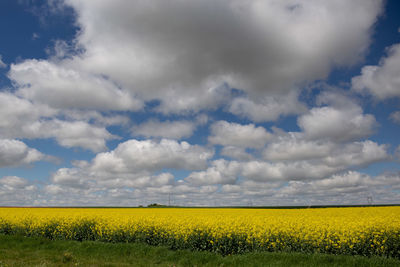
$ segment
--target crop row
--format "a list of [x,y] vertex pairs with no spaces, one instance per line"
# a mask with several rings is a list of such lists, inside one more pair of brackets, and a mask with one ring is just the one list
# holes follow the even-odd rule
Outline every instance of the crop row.
[[224,255],[254,251],[293,251],[311,253],[315,252],[324,253],[359,255],[376,255],[400,258],[400,233],[399,214],[400,208],[381,208],[358,210],[354,208],[350,210],[336,209],[321,211],[296,210],[288,211],[248,210],[214,210],[166,209],[99,210],[79,209],[75,210],[63,209],[59,210],[43,209],[23,210],[8,210],[0,209],[0,234],[18,234],[26,236],[39,236],[52,239],[83,240],[92,240],[108,242],[141,242],[153,245],[165,245],[173,249],[185,249],[213,251]]

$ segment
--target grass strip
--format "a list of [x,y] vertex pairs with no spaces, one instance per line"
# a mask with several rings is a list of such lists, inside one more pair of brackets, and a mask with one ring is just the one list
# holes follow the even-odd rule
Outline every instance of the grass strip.
[[371,257],[336,255],[291,253],[272,253],[264,252],[239,255],[222,256],[211,252],[195,252],[187,250],[171,250],[165,247],[157,247],[136,243],[107,243],[92,241],[85,241],[81,242],[75,241],[50,240],[43,238],[33,238],[11,235],[0,235],[0,266],[107,266],[278,266],[312,266],[400,266],[400,260],[380,257]]

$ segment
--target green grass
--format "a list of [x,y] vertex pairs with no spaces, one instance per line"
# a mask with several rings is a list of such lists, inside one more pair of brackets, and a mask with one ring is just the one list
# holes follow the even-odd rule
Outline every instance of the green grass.
[[134,243],[121,243],[117,244],[86,241],[82,242],[74,241],[49,240],[44,238],[32,238],[10,235],[0,235],[0,266],[116,266],[286,266],[302,266],[307,267],[318,266],[400,266],[400,260],[378,257],[344,256],[317,254],[285,253],[250,253],[241,255],[223,256],[208,252],[194,252],[187,250],[172,251],[165,247],[156,247]]

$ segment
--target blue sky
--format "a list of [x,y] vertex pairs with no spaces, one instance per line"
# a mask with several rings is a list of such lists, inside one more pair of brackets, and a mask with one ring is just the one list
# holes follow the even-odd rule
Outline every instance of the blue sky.
[[289,205],[364,204],[372,197],[374,203],[400,203],[400,83],[398,75],[400,70],[400,4],[396,1],[363,0],[353,1],[261,1],[257,0],[187,1],[87,1],[69,0],[15,1],[0,1],[0,32],[2,39],[0,46],[0,205],[53,206],[73,205],[130,206],[172,202],[177,205]]

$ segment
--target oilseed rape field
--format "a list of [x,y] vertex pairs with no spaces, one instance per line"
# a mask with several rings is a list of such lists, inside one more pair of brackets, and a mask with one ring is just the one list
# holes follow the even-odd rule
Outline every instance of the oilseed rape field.
[[175,249],[187,249],[212,251],[225,255],[255,251],[273,251],[341,254],[370,256],[375,255],[400,258],[400,207],[358,207],[352,208],[287,209],[172,208],[0,208],[0,234],[17,234],[27,236],[39,236],[51,239],[78,240],[94,240],[108,242],[141,242],[153,245],[163,245]]

